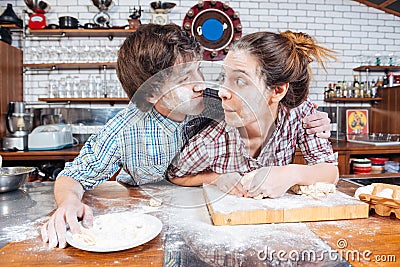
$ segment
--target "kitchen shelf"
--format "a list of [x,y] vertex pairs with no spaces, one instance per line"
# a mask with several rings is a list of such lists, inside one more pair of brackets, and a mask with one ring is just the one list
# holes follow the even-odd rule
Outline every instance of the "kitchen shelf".
[[115,37],[127,37],[131,33],[136,31],[133,29],[115,29],[112,28],[108,29],[43,29],[37,30],[29,29],[27,34],[34,36],[51,36],[72,37],[108,37],[111,41]]
[[21,30],[23,29],[15,24],[11,24],[1,23],[0,26],[4,28],[14,29],[18,29]]
[[373,72],[395,72],[400,71],[400,66],[378,66],[370,65],[368,66],[360,66],[356,68],[353,68],[353,71],[357,71],[362,72],[366,71]]
[[91,63],[52,63],[30,64],[23,64],[24,69],[38,69],[55,70],[76,69],[104,69],[105,66],[108,69],[112,69],[116,67],[116,62],[95,62]]
[[112,105],[116,103],[128,103],[130,99],[126,98],[40,98],[38,100],[40,101],[44,101],[50,103],[99,103],[104,103],[106,102],[111,104]]
[[324,99],[324,102],[367,102],[376,101],[380,101],[383,99],[379,97],[375,97],[377,98],[330,98]]

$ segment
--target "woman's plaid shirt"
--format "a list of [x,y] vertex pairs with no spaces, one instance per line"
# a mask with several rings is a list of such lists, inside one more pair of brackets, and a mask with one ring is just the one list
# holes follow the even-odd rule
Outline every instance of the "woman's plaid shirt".
[[337,164],[337,154],[333,152],[330,142],[326,139],[320,138],[312,134],[307,134],[302,125],[302,119],[306,116],[315,113],[315,109],[310,101],[306,101],[300,106],[289,111],[280,104],[276,123],[276,127],[269,140],[262,148],[258,157],[254,158],[250,157],[246,150],[238,130],[227,125],[225,121],[215,122],[207,127],[201,132],[192,138],[184,147],[180,154],[176,156],[168,171],[168,177],[171,178],[197,174],[204,171],[213,171],[217,173],[226,173],[233,172],[246,173],[264,166],[278,166],[287,165],[293,162],[295,154],[296,147],[299,147],[306,162],[310,165],[318,163],[325,162]]

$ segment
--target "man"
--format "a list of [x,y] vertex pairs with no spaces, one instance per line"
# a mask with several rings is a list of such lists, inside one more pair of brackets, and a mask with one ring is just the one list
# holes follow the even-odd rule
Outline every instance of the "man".
[[[65,168],[59,175],[55,184],[54,193],[58,208],[47,223],[42,228],[42,237],[44,242],[49,242],[49,247],[65,247],[66,224],[68,224],[73,234],[79,232],[78,218],[82,219],[84,225],[91,226],[93,221],[93,213],[90,207],[81,202],[85,190],[90,190],[110,178],[121,166],[129,176],[117,177],[119,181],[133,185],[139,185],[163,180],[165,171],[175,155],[179,152],[184,142],[185,133],[190,132],[186,135],[186,139],[196,132],[196,127],[188,128],[188,115],[199,115],[203,109],[203,92],[205,88],[204,79],[199,69],[199,60],[202,54],[200,46],[193,37],[189,36],[176,25],[158,25],[150,24],[142,26],[126,39],[119,51],[117,65],[117,74],[124,90],[132,100],[128,107],[120,112],[113,118],[96,134],[90,137],[83,147],[78,157],[71,163],[67,163]],[[308,118],[305,123],[321,133],[329,129],[329,120],[324,114]]]

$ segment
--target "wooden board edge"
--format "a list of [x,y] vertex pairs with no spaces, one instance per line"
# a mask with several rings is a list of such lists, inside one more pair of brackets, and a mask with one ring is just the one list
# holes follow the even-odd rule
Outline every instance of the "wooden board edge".
[[[323,207],[325,214],[321,216],[321,207],[310,207],[305,210],[304,209],[298,210],[284,210],[284,222],[300,222],[323,221],[343,220],[348,219],[355,219],[368,218],[369,214],[369,205],[365,203],[361,203],[356,205],[346,205],[330,207]],[[301,212],[301,216],[297,213]]]
[[278,223],[282,223],[284,218],[284,214],[283,210],[264,210],[242,211],[234,212],[223,214],[225,213],[216,213],[213,209],[206,191],[203,186],[203,193],[209,213],[211,217],[213,224],[217,226],[228,225],[244,225],[255,224]]

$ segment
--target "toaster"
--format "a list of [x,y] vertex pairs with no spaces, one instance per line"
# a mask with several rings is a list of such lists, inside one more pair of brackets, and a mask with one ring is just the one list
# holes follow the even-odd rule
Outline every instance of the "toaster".
[[54,150],[61,149],[67,147],[72,147],[73,143],[72,129],[70,125],[60,124],[50,124],[48,125],[42,125],[35,128],[28,136],[28,150]]

